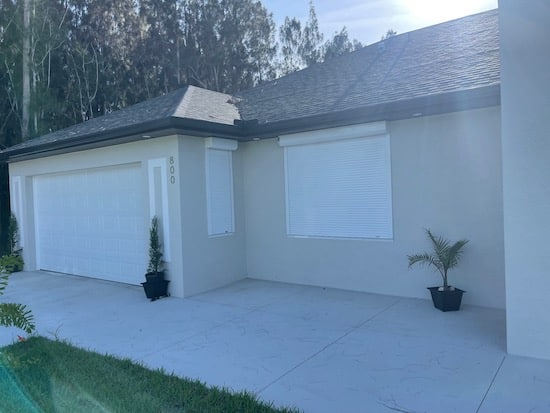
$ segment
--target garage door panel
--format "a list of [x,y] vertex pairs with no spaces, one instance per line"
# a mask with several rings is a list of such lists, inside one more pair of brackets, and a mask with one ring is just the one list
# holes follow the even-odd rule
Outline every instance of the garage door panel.
[[135,284],[141,282],[147,259],[147,228],[145,191],[139,163],[115,167],[75,171],[64,174],[36,176],[34,181],[35,213],[38,264],[41,269],[82,275]]

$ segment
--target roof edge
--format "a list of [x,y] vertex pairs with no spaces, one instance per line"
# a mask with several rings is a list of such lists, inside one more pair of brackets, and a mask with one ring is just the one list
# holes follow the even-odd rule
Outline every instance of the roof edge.
[[246,140],[274,138],[280,135],[368,122],[383,121],[393,121],[483,108],[500,105],[500,83],[477,88],[430,95],[417,98],[395,101],[346,110],[342,111],[268,123],[260,124],[255,120],[240,122],[239,126],[243,129]]
[[500,105],[500,83],[484,87],[425,96],[418,98],[390,102],[342,111],[263,124],[259,124],[256,120],[240,121],[233,125],[223,124],[193,119],[173,117],[140,123],[129,127],[123,127],[97,134],[89,134],[70,140],[62,140],[13,150],[7,149],[0,153],[0,162],[11,162],[115,145],[175,134],[205,137],[217,137],[243,141],[274,138],[282,135],[376,121],[393,121],[483,108]]
[[123,127],[98,133],[89,134],[66,140],[62,140],[16,149],[7,149],[0,152],[0,162],[10,162],[37,158],[83,150],[105,147],[155,138],[172,134],[186,134],[204,137],[214,136],[238,140],[242,140],[241,129],[237,126],[186,118],[170,117],[136,124],[129,127]]

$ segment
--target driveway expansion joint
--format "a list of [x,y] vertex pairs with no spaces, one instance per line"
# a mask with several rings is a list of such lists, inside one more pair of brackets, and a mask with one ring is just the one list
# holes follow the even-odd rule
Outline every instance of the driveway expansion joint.
[[272,381],[257,391],[256,390],[255,395],[260,395],[264,391],[274,384],[300,367],[309,361],[313,359],[346,337],[377,317],[381,314],[387,311],[401,301],[401,299],[397,299],[392,303],[387,306],[368,318],[368,319],[357,325],[353,326],[347,331],[342,335],[327,344],[319,350],[315,352],[301,361]]

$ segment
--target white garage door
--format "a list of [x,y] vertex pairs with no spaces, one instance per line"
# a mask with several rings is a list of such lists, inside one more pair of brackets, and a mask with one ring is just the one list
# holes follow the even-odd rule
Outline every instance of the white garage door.
[[136,284],[142,281],[146,268],[147,256],[148,225],[145,208],[145,190],[139,164],[122,166],[84,170],[61,174],[36,176],[34,182],[35,215],[37,262],[40,269]]

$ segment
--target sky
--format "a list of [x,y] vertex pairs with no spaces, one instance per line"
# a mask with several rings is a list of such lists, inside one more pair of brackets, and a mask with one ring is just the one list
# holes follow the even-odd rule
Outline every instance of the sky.
[[[346,26],[350,38],[354,38],[365,44],[371,44],[378,41],[389,29],[393,29],[399,34],[446,21],[498,7],[498,0],[313,0],[320,28],[326,40]],[[262,0],[263,5],[273,14],[277,28],[283,23],[285,16],[296,17],[304,22],[308,19],[309,5],[309,0]]]

